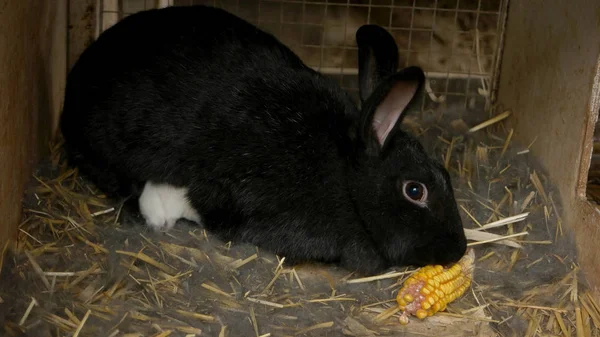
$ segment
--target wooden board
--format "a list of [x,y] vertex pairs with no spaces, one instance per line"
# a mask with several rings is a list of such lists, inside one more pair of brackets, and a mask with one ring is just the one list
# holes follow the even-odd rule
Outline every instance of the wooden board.
[[68,69],[70,69],[85,49],[95,38],[97,27],[97,0],[78,0],[76,1],[69,1],[68,53]]
[[504,50],[500,75],[498,102],[505,108],[514,111],[508,123],[515,128],[515,138],[526,145],[536,140],[531,149],[541,161],[559,187],[564,208],[563,219],[569,230],[575,230],[580,264],[598,296],[600,292],[600,213],[585,200],[585,189],[593,145],[592,138],[598,113],[600,92],[599,88],[600,22],[600,1],[594,0],[560,1],[528,0],[510,0]]
[[21,211],[21,199],[25,182],[31,178],[31,173],[40,155],[48,150],[48,140],[56,129],[63,94],[66,68],[67,0],[42,1],[36,0],[0,0],[0,109],[0,219],[0,243],[3,248],[6,240],[14,235],[20,221]]

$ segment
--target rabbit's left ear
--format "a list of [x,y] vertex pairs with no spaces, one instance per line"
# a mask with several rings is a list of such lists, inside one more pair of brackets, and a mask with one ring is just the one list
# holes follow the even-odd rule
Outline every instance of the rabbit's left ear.
[[394,38],[382,27],[375,25],[363,25],[356,31],[356,41],[358,49],[359,77],[359,88],[361,101],[364,103],[382,81],[389,76],[393,75],[397,70],[399,57],[398,48]]

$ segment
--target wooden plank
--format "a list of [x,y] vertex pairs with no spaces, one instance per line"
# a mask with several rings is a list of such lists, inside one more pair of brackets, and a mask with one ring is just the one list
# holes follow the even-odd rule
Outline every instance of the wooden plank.
[[63,95],[66,67],[67,0],[44,1],[34,0],[0,0],[0,63],[2,67],[0,74],[0,160],[0,237],[0,246],[4,247],[5,242],[15,234],[21,215],[21,201],[26,181],[30,179],[32,171],[39,157],[48,150],[48,141],[56,129]]
[[560,1],[528,0],[511,0],[509,10],[500,77],[498,101],[504,108],[514,110],[509,120],[510,127],[515,127],[514,139],[526,145],[537,139],[531,150],[548,171],[550,177],[559,187],[563,204],[563,219],[566,226],[575,232],[580,263],[597,295],[600,288],[600,249],[597,244],[600,240],[600,211],[585,200],[587,178],[593,146],[592,137],[598,114],[600,98],[599,80],[600,68],[600,1],[594,0]]
[[96,7],[97,1],[95,0],[79,0],[75,1],[69,1],[69,19],[68,64],[68,68],[70,69],[83,51],[96,37],[97,19]]

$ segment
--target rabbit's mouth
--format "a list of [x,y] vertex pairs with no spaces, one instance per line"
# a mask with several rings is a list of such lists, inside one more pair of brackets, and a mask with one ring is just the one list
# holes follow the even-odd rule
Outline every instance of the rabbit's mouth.
[[[469,255],[473,257],[474,259],[474,252],[473,248],[469,248],[465,253],[464,255]],[[456,263],[448,263],[441,266],[445,269],[448,269],[455,265],[455,264],[459,262],[454,262]]]

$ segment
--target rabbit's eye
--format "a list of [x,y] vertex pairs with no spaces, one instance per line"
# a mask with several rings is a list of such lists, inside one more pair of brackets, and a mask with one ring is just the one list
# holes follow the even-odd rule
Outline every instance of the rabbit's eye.
[[406,199],[421,206],[425,206],[425,203],[427,199],[427,189],[425,185],[421,183],[413,181],[407,181],[403,183],[403,193]]

